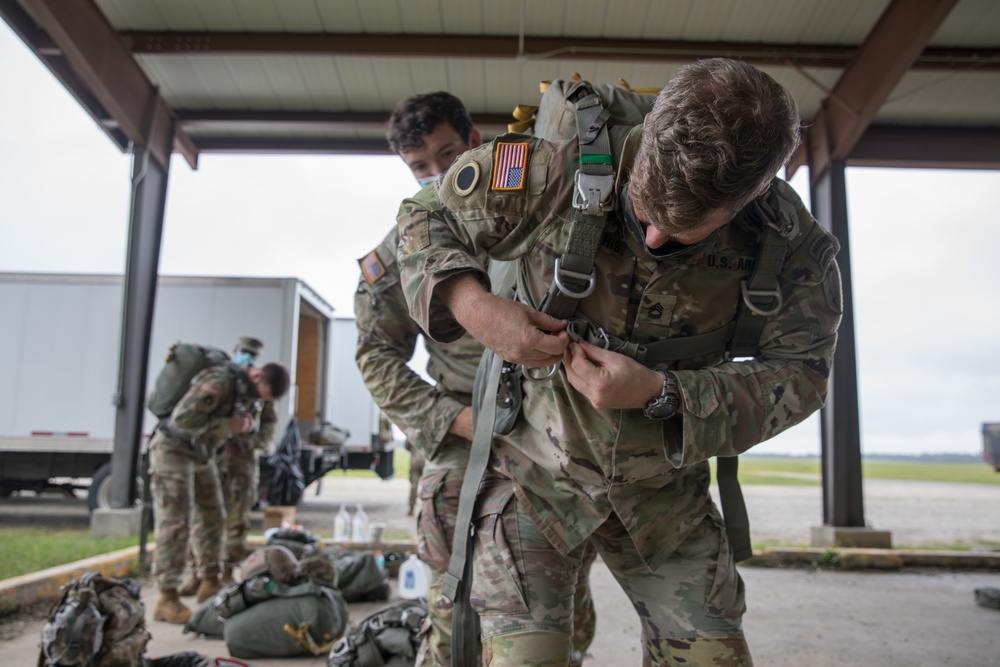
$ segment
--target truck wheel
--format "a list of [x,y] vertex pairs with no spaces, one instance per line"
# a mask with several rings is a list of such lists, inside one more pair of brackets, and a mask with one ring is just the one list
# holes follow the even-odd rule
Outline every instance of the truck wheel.
[[[108,462],[101,465],[95,472],[92,478],[88,493],[87,503],[89,512],[99,508],[105,509],[111,507],[110,497],[111,493],[111,463]],[[136,506],[140,505],[143,489],[143,485],[141,476],[137,476],[136,481],[137,495]]]

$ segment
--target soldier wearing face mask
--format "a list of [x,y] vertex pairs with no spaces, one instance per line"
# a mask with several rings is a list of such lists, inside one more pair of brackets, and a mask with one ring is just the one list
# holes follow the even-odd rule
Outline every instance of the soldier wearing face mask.
[[[451,666],[451,602],[440,597],[441,579],[448,567],[462,481],[467,464],[473,435],[471,395],[477,367],[484,348],[468,334],[446,345],[424,338],[429,358],[427,371],[437,384],[430,384],[408,367],[421,328],[409,316],[400,281],[397,257],[398,231],[394,225],[380,246],[359,260],[362,272],[355,298],[358,338],[356,360],[365,383],[379,407],[405,434],[415,456],[427,459],[418,487],[418,533],[420,558],[430,566],[433,574],[428,595],[432,628],[417,660],[416,665]],[[407,164],[422,188],[431,187],[461,154],[483,142],[462,102],[445,91],[409,97],[400,102],[390,119],[387,137],[390,147]],[[581,576],[575,603],[574,664],[579,664],[594,635],[595,621],[587,578],[591,558]]]

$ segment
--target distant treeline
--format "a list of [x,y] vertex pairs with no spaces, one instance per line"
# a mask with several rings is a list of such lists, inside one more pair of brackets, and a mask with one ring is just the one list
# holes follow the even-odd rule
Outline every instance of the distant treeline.
[[[873,461],[877,460],[902,462],[945,463],[966,463],[983,465],[982,454],[938,453],[936,454],[872,454],[864,455],[862,459]],[[801,459],[817,459],[820,455],[799,455],[764,453],[756,453],[752,450],[742,455],[749,457]]]

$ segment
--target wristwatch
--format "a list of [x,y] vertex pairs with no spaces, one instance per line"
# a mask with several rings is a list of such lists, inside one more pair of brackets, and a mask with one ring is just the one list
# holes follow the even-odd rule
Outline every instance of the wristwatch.
[[679,406],[680,400],[677,381],[673,373],[669,371],[656,371],[663,376],[663,386],[659,395],[651,399],[643,409],[643,415],[652,420],[666,420],[676,416]]

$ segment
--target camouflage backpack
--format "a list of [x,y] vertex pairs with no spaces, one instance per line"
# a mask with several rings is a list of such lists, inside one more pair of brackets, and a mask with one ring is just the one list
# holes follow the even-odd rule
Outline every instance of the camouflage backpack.
[[41,633],[41,651],[37,667],[132,667],[143,663],[142,655],[151,637],[145,626],[145,608],[140,598],[140,587],[134,580],[107,578],[95,571],[88,571],[81,577],[63,586],[61,598],[53,605]]
[[422,598],[417,600],[404,600],[388,606],[361,620],[354,629],[336,642],[330,651],[326,667],[413,667],[423,636],[423,630],[428,614],[427,600]]
[[192,379],[201,371],[207,368],[217,366],[232,366],[231,360],[228,354],[220,349],[192,343],[183,343],[177,342],[170,346],[164,365],[157,377],[147,402],[148,409],[161,420],[170,416],[175,406],[189,389]]

